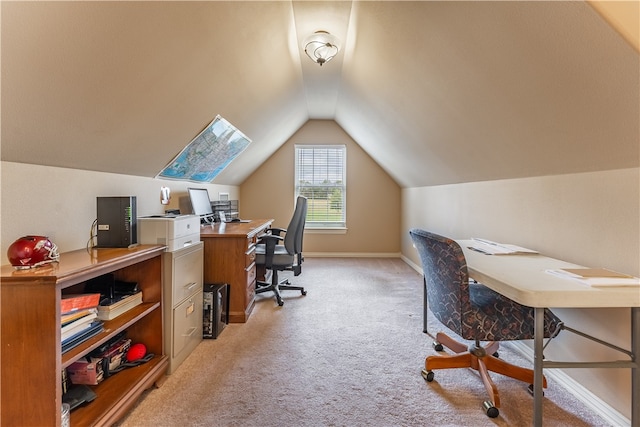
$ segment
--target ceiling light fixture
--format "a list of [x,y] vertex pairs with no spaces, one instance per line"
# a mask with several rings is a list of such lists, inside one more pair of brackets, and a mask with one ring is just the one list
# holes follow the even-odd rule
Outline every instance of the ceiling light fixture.
[[304,40],[304,48],[305,52],[313,61],[321,66],[325,63],[329,61],[337,55],[339,51],[338,40],[336,37],[325,31],[316,31],[316,32]]

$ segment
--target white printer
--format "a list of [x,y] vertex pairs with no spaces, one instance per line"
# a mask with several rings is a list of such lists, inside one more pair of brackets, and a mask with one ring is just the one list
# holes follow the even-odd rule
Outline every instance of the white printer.
[[167,246],[167,251],[171,252],[191,245],[200,241],[200,218],[196,215],[151,215],[153,216],[140,217],[137,219],[138,237],[139,244],[161,244]]

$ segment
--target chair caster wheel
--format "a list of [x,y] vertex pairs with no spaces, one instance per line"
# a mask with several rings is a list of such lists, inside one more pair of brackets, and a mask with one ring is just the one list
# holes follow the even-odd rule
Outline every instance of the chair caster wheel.
[[307,291],[306,290],[302,290],[301,293],[304,297],[307,293]]
[[[528,389],[529,393],[533,396],[534,396],[534,385],[532,384],[530,384],[527,389]],[[544,392],[543,390],[542,395],[544,398]]]
[[432,371],[427,371],[423,369],[421,372],[422,375],[424,379],[428,382],[432,382],[434,379],[434,372]]
[[282,306],[284,305],[284,301],[280,299],[278,299],[277,302],[278,306]]
[[485,411],[487,416],[491,418],[496,418],[499,414],[499,410],[494,405],[491,401],[484,401],[483,403],[483,407]]
[[492,356],[496,358],[499,358],[499,354],[497,351],[493,353]]
[[444,349],[442,344],[434,340],[433,345],[434,350],[439,351],[437,352],[442,352]]

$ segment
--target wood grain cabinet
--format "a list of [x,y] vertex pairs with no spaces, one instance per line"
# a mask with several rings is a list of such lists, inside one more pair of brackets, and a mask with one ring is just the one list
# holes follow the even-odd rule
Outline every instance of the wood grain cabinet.
[[169,358],[169,368],[168,373],[173,373],[202,340],[203,314],[203,243],[199,242],[184,248],[164,254],[164,311],[165,353]]
[[[142,245],[131,249],[101,249],[83,250],[61,253],[59,262],[30,270],[16,271],[10,265],[2,266],[0,282],[1,333],[0,424],[8,426],[60,426],[62,397],[61,373],[63,369],[125,330],[133,342],[144,343],[148,352],[155,355],[150,361],[134,368],[126,369],[106,379],[98,385],[92,387],[97,396],[95,400],[71,412],[71,426],[111,425],[121,417],[136,401],[143,391],[164,378],[169,359],[164,354],[162,327],[162,269],[164,246],[154,245]],[[60,299],[63,294],[82,293],[85,281],[107,273],[113,273],[117,280],[137,282],[143,294],[143,303],[112,320],[104,322],[104,331],[63,354],[61,350],[60,311]]]
[[261,219],[243,223],[217,223],[212,226],[206,226],[201,229],[200,237],[204,244],[204,284],[228,283],[230,296],[229,322],[246,322],[250,315],[254,305],[256,276],[255,247],[259,237],[267,231],[273,221],[272,219]]

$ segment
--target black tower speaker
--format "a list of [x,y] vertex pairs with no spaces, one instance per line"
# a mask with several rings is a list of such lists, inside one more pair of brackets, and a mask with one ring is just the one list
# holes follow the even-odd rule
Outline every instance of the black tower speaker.
[[122,197],[97,197],[97,248],[125,248],[137,244],[137,227],[136,196],[124,196]]

